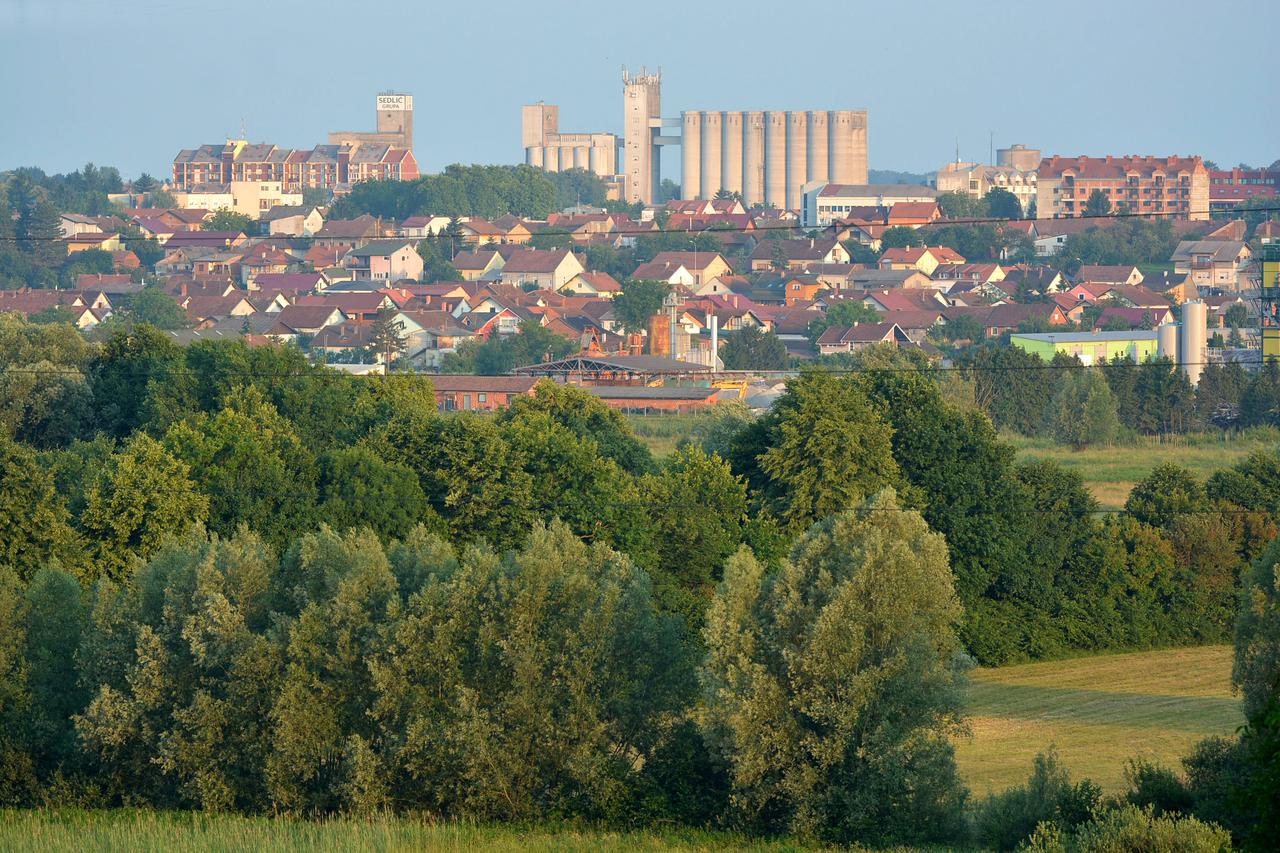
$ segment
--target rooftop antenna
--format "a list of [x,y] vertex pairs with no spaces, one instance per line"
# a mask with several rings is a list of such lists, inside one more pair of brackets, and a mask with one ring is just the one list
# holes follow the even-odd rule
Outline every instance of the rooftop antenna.
[[956,147],[955,161],[958,167],[960,163],[960,149],[959,145],[958,136],[957,136],[955,141]]
[[243,116],[240,123],[240,139],[247,140],[247,136],[246,123]]

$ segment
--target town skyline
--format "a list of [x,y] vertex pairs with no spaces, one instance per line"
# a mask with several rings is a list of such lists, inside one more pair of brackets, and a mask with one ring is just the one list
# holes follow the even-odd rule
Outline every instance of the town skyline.
[[[1254,106],[1262,90],[1246,83],[1267,73],[1262,52],[1234,54],[1230,71],[1243,85],[1223,88],[1220,73],[1197,62],[1134,62],[1125,68],[1132,97],[1108,87],[1115,54],[1076,46],[1070,71],[1043,63],[1068,25],[1085,35],[1107,26],[1118,34],[1144,32],[1147,44],[1220,43],[1243,24],[1264,32],[1280,12],[1261,2],[1224,2],[1210,21],[1155,15],[1155,3],[1081,4],[1067,21],[1051,11],[1026,10],[1011,22],[930,2],[902,10],[859,4],[824,14],[828,24],[812,35],[812,18],[769,21],[776,40],[802,44],[819,74],[789,73],[786,56],[742,49],[734,62],[729,46],[749,44],[760,17],[730,13],[730,3],[705,3],[683,11],[681,19],[637,15],[623,27],[594,22],[584,10],[535,10],[498,1],[483,8],[397,9],[394,4],[367,3],[370,12],[399,12],[397,49],[377,52],[377,60],[322,50],[327,3],[278,3],[256,10],[254,23],[274,32],[286,26],[295,36],[243,58],[217,52],[244,26],[249,5],[234,0],[194,38],[189,21],[181,30],[171,24],[173,4],[128,0],[108,8],[76,0],[45,3],[13,2],[0,11],[0,74],[23,83],[0,94],[0,110],[16,119],[0,125],[0,169],[34,165],[48,172],[69,172],[87,161],[117,166],[126,177],[146,172],[162,177],[176,150],[233,137],[294,146],[321,142],[333,128],[366,126],[374,93],[390,89],[415,95],[419,117],[414,150],[425,173],[452,163],[521,163],[520,107],[540,100],[560,105],[565,126],[621,132],[621,67],[663,69],[663,116],[704,109],[848,108],[870,112],[870,168],[930,172],[956,157],[986,163],[990,149],[1020,142],[1052,154],[1154,153],[1204,156],[1227,168],[1241,161],[1265,167],[1280,121]],[[91,43],[122,45],[109,56],[110,81],[82,76]],[[521,58],[524,45],[565,43],[572,60]],[[434,37],[433,32],[474,33],[484,29],[484,52],[473,51],[474,39]],[[663,175],[679,176],[679,153],[663,154]],[[1010,39],[987,47],[997,23]],[[857,35],[862,20],[870,23],[870,35]],[[32,73],[41,61],[51,64],[47,73]],[[1034,44],[1021,49],[1020,28]],[[913,52],[907,30],[922,48]]]

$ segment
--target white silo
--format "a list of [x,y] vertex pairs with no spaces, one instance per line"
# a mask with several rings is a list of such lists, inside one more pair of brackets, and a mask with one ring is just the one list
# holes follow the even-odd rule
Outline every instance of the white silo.
[[1178,360],[1178,325],[1171,323],[1167,323],[1156,327],[1157,339],[1157,356],[1167,358],[1176,364]]
[[1179,363],[1192,386],[1198,385],[1207,355],[1206,351],[1207,335],[1207,314],[1205,302],[1198,300],[1192,300],[1184,303],[1181,308],[1181,332],[1179,344]]

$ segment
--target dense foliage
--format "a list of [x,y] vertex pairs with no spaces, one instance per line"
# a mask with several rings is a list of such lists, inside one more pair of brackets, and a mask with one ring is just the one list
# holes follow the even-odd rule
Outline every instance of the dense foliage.
[[[1238,671],[1253,716],[1246,736],[1197,760],[1198,779],[1222,779],[1231,760],[1265,791],[1257,757],[1275,753],[1274,533],[1280,502],[1280,453],[1261,453],[1201,484],[1179,469],[1161,468],[1137,487],[1126,513],[1100,519],[1079,477],[1051,463],[1017,465],[986,414],[951,402],[937,374],[911,355],[870,350],[850,358],[854,372],[805,371],[762,418],[731,406],[702,415],[694,438],[657,462],[619,414],[582,389],[545,383],[498,414],[441,413],[425,376],[356,378],[309,365],[299,350],[203,340],[184,348],[144,324],[89,345],[73,328],[2,319],[0,336],[0,774],[6,803],[118,804],[303,813],[416,809],[443,816],[511,820],[575,817],[620,824],[670,820],[855,842],[967,839],[965,797],[946,736],[959,728],[965,652],[984,664],[1082,651],[1222,640],[1230,633],[1240,568],[1249,562]],[[1044,792],[989,811],[1018,821],[1017,837],[1068,789],[1042,768]],[[1069,846],[1095,830],[1076,820],[1058,822],[1058,842]],[[1214,819],[1234,830],[1241,806],[1224,805]],[[1000,413],[1021,418],[1023,400],[1002,398]]]

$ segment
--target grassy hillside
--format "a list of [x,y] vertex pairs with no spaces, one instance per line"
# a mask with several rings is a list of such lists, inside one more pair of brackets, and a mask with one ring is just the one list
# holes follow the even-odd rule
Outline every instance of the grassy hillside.
[[1124,760],[1140,756],[1176,767],[1179,758],[1204,736],[1230,734],[1244,722],[1239,702],[1230,692],[1231,647],[1229,645],[1121,654],[975,670],[968,703],[973,737],[957,741],[957,754],[963,776],[976,796],[1026,780],[1033,757],[1053,744],[1075,778],[1089,777],[1111,792],[1123,788]]

